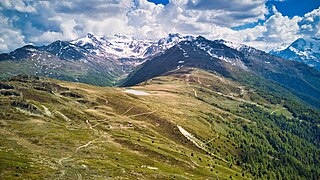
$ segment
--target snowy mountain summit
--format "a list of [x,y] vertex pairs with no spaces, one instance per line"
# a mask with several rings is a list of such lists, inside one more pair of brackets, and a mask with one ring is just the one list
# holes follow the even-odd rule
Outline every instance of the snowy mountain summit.
[[89,33],[86,36],[70,42],[81,47],[98,56],[118,58],[118,59],[125,58],[144,59],[155,55],[164,51],[165,50],[170,48],[180,42],[185,40],[194,39],[190,36],[183,36],[179,34],[169,34],[168,37],[159,40],[141,39],[137,39],[131,36],[126,36],[128,35],[118,33],[111,36],[99,36]]
[[285,48],[281,47],[273,50],[269,53],[286,59],[293,60],[305,63],[312,67],[314,67],[319,70],[320,70],[320,39],[318,38],[299,38],[291,44]]

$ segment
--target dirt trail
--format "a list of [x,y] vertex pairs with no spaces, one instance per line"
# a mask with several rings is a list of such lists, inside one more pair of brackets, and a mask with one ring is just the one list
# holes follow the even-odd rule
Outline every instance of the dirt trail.
[[67,156],[69,157],[64,157],[58,160],[58,164],[62,167],[60,168],[63,168],[61,172],[63,173],[57,178],[60,179],[66,174],[65,165],[64,166],[63,162],[68,160],[72,158],[72,156]]
[[65,121],[70,122],[71,122],[71,119],[70,119],[63,114],[59,111],[56,111],[55,113],[60,115]]
[[72,156],[67,156],[69,157],[64,157],[58,160],[60,161],[58,161],[59,165],[60,165],[64,167],[63,162],[64,161],[66,161],[72,158]]
[[199,85],[203,85],[207,87],[210,87],[210,85],[204,84],[201,82],[199,76],[197,80],[199,84]]
[[194,89],[192,89],[194,92],[195,97],[198,97],[197,94],[196,90]]
[[[64,162],[69,161],[71,161],[73,156],[82,148],[88,147],[91,144],[95,141],[96,141],[96,139],[91,141],[90,141],[87,143],[83,145],[78,146],[74,152],[74,154],[70,156],[64,157],[58,160],[58,164],[61,166],[62,170],[61,169],[62,174],[58,177],[58,179],[62,179],[66,174],[66,168],[64,164]],[[82,174],[79,172],[75,170],[74,172],[78,180],[82,180]]]
[[271,112],[271,115],[278,111],[285,110],[287,108],[282,107],[282,108],[274,110]]
[[199,77],[198,76],[197,80],[199,84],[199,85],[203,85],[202,84]]
[[106,123],[107,121],[111,119],[112,118],[105,118],[107,119],[100,120],[99,123],[95,124],[96,125],[91,126],[91,129],[96,130],[92,128],[99,126],[97,125],[100,125]]
[[87,144],[79,146],[80,147],[76,148],[75,153],[77,153],[79,149],[87,147],[96,140],[91,140],[93,141],[89,141]]
[[127,114],[127,113],[133,109],[133,107],[130,107],[129,109],[122,114],[123,115]]
[[86,120],[86,124],[88,124],[90,129],[94,130],[93,129],[92,125],[89,120]]
[[208,141],[203,144],[207,144],[206,145],[218,138],[219,136],[217,134],[217,137],[215,137]]

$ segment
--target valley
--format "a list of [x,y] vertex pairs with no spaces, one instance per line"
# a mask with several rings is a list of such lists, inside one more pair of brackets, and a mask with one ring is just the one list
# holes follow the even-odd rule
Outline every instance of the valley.
[[[220,76],[195,68],[184,68],[170,72],[166,75],[153,78],[131,88],[102,87],[29,76],[18,76],[1,83],[1,122],[1,173],[1,177],[8,179],[13,178],[42,179],[93,179],[116,178],[135,178],[152,179],[156,178],[195,179],[203,178],[214,179],[227,179],[231,177],[237,179],[266,178],[278,178],[284,174],[288,176],[315,177],[318,169],[317,160],[306,152],[319,153],[317,138],[313,131],[296,132],[295,125],[299,123],[300,128],[318,128],[318,125],[302,119],[292,118],[292,113],[281,104],[272,104],[254,90]],[[281,139],[285,133],[288,141],[297,141],[303,143],[304,147],[295,144],[283,146]],[[282,150],[289,151],[296,148],[294,152],[301,153],[299,159],[293,154],[283,155]],[[278,161],[288,161],[296,162],[289,166],[278,167]],[[291,174],[296,165],[303,169],[303,175],[298,172]],[[305,140],[305,132],[309,138]],[[303,167],[311,167],[310,171]]]
[[74,0],[67,1],[47,0],[0,0],[0,180],[52,180],[136,180],[234,180],[320,180],[320,1],[278,0],[220,0],[216,1],[208,0]]
[[[283,177],[314,179],[319,176],[319,123],[320,113],[318,109],[320,89],[318,88],[320,73],[307,65],[278,58],[253,48],[222,40],[212,41],[200,36],[196,38],[174,34],[158,41],[158,46],[151,41],[143,46],[141,51],[135,51],[141,42],[129,39],[125,36],[117,36],[118,41],[111,41],[119,47],[100,46],[107,39],[88,34],[86,38],[69,43],[57,41],[47,46],[39,47],[27,46],[10,53],[11,60],[5,59],[0,61],[1,78],[5,80],[0,83],[0,132],[2,137],[0,153],[1,165],[1,177],[8,179],[22,178],[33,179],[103,179],[107,178],[178,179],[279,179]],[[125,49],[119,52],[107,48]],[[152,46],[153,54],[143,54],[149,51]],[[106,52],[113,52],[113,56]]]

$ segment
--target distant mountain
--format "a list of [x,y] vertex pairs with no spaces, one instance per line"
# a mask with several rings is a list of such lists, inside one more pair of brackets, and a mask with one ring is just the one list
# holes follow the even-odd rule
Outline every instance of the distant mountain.
[[[0,78],[8,78],[0,83],[0,147],[1,175],[2,179],[51,179],[58,177],[64,179],[95,179],[99,178],[136,179],[140,177],[147,179],[173,179],[177,178],[190,179],[224,179],[228,177],[232,179],[318,179],[320,172],[320,143],[319,139],[320,121],[320,72],[302,62],[290,61],[269,54],[251,47],[222,40],[212,41],[200,36],[196,38],[174,34],[157,41],[139,40],[122,35],[111,37],[100,37],[89,34],[85,37],[71,42],[56,41],[46,46],[39,47],[28,45],[9,53],[0,55]],[[64,82],[37,76],[42,76],[97,85],[116,85],[118,81],[131,88],[97,87],[79,83]]]
[[[23,73],[33,75],[44,76],[66,80],[87,83],[97,85],[115,85],[121,78],[126,76],[130,72],[137,66],[149,59],[165,51],[181,41],[194,38],[190,36],[183,36],[179,34],[169,34],[168,37],[157,40],[141,40],[121,34],[116,34],[113,36],[99,36],[89,33],[84,37],[69,42],[58,40],[46,46],[38,46],[27,45],[17,49],[9,53],[0,54],[0,61],[2,61],[0,69],[2,73],[0,77],[2,79]],[[14,66],[17,68],[8,68],[8,66]]]
[[183,36],[179,34],[169,34],[168,37],[157,40],[152,40],[148,39],[144,40],[140,39],[136,39],[133,37],[122,34],[116,34],[113,36],[97,36],[93,34],[89,33],[84,37],[70,42],[85,49],[98,56],[105,56],[117,58],[124,58],[143,59],[148,57],[153,56],[173,46],[179,42],[185,40],[194,38],[190,36]]
[[[235,79],[244,83],[259,87],[259,78],[280,84],[305,101],[313,105],[320,104],[320,76],[318,71],[301,63],[291,61],[287,61],[251,47],[222,40],[216,40],[212,41],[200,36],[196,38],[189,36],[183,36],[179,34],[170,34],[165,38],[158,40],[141,40],[121,34],[116,34],[113,36],[96,36],[92,34],[88,34],[84,37],[70,42],[64,41],[56,41],[46,46],[40,46],[40,47],[29,45],[19,48],[12,52],[0,55],[0,78],[5,79],[20,74],[34,75],[104,86],[113,86],[122,83],[126,86],[134,85],[149,79],[163,74],[173,70],[185,67],[193,67],[218,73],[228,78]],[[299,42],[296,48],[303,46]],[[315,49],[315,45],[308,44]],[[251,80],[257,78],[255,82]]]
[[90,83],[96,85],[112,85],[115,78],[121,73],[121,66],[119,66],[117,61],[106,57],[102,58],[92,55],[88,50],[65,41],[56,41],[46,46],[36,47],[37,46],[28,45],[21,47],[10,53],[0,55],[0,71],[1,73],[0,78],[3,79],[11,77],[15,75],[22,74],[42,76],[70,81]]
[[300,38],[298,39],[288,46],[282,46],[270,51],[270,55],[271,54],[281,57],[285,59],[299,61],[297,62],[302,62],[306,64],[319,70],[320,70],[320,39],[318,38]]
[[38,48],[39,50],[47,52],[57,56],[62,59],[71,60],[77,60],[82,59],[87,57],[90,52],[86,49],[75,45],[69,42],[59,40],[52,43],[47,46],[43,46]]
[[[320,73],[312,68],[299,62],[289,61],[270,55],[267,53],[248,46],[235,44],[227,41],[221,40],[210,41],[200,36],[193,40],[189,41],[183,41],[171,48],[163,54],[152,59],[143,64],[128,76],[123,83],[124,86],[132,86],[157,76],[165,74],[171,71],[185,67],[199,68],[204,70],[217,72],[225,77],[233,79],[246,84],[250,84],[254,86],[264,86],[272,91],[276,91],[268,82],[280,85],[310,104],[319,106],[320,100]],[[266,82],[264,85],[262,81]]]

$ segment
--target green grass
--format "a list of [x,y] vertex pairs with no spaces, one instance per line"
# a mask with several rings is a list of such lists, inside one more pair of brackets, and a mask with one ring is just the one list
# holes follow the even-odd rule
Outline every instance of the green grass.
[[[77,178],[90,179],[122,178],[133,179],[139,178],[146,179],[213,179],[217,178],[222,179],[240,179],[253,178],[250,169],[243,166],[243,148],[237,137],[243,137],[243,126],[247,125],[256,131],[257,121],[237,112],[244,103],[248,103],[254,106],[260,102],[262,111],[269,114],[274,110],[283,106],[268,105],[268,101],[255,101],[247,97],[241,98],[239,89],[244,88],[236,83],[206,72],[197,70],[190,71],[189,82],[184,74],[159,77],[131,88],[151,93],[147,96],[140,96],[124,93],[122,88],[99,87],[83,84],[44,79],[41,82],[49,81],[64,88],[53,89],[53,93],[37,90],[32,88],[40,82],[30,81],[25,83],[13,81],[8,83],[14,85],[16,90],[22,93],[24,97],[10,97],[0,95],[0,145],[0,176],[8,179],[12,178],[31,179],[57,179],[73,179]],[[22,99],[27,102],[39,108],[38,116],[28,114],[28,109],[22,112],[9,104]],[[201,142],[208,142],[203,150],[199,148],[180,133],[177,124],[189,132]],[[65,91],[78,93],[82,98],[67,97],[60,94]],[[261,136],[265,145],[270,142],[264,137],[258,133],[252,137]],[[217,85],[225,91],[220,92],[212,87]],[[290,115],[286,109],[277,113]],[[264,99],[255,93],[259,100]],[[193,90],[197,92],[197,98]]]

